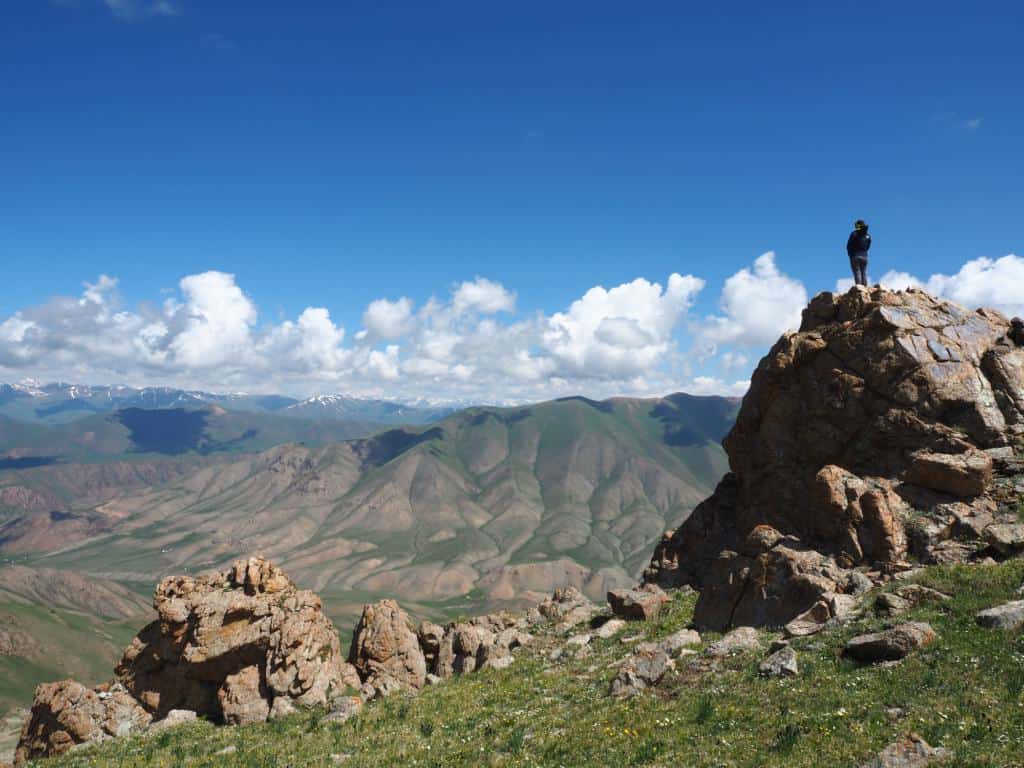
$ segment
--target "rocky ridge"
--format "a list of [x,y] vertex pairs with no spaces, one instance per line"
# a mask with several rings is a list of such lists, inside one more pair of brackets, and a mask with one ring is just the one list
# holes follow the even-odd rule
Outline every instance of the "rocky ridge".
[[721,630],[734,626],[792,626],[806,633],[843,614],[861,592],[914,567],[912,561],[943,564],[1010,556],[1024,549],[1024,529],[1007,500],[1007,477],[1021,467],[1013,449],[1024,441],[1024,349],[1011,321],[991,309],[971,311],[921,292],[855,287],[845,294],[819,293],[804,311],[800,331],[785,334],[759,364],[732,431],[724,440],[731,471],[685,522],[658,545],[643,580],[666,587],[689,585],[701,591],[694,618],[699,627]]
[[531,643],[528,618],[499,614],[441,626],[424,621],[417,630],[397,603],[388,599],[364,607],[346,662],[335,627],[323,613],[320,599],[310,591],[298,589],[279,567],[260,557],[235,562],[228,570],[194,577],[177,576],[164,579],[156,588],[153,604],[159,617],[141,630],[125,652],[110,682],[90,688],[71,680],[39,685],[15,754],[15,766],[38,757],[61,754],[78,746],[149,730],[158,730],[202,717],[216,723],[243,725],[289,715],[298,707],[330,707],[333,719],[344,719],[359,711],[364,701],[403,690],[414,691],[445,678],[484,668],[502,668],[512,663],[512,650]]

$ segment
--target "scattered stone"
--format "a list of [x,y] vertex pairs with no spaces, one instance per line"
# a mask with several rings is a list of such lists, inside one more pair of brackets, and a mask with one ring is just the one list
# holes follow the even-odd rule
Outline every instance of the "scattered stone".
[[121,685],[87,688],[72,680],[42,684],[37,687],[29,719],[24,725],[15,754],[15,766],[37,758],[64,754],[79,745],[94,743],[113,737],[124,736],[144,730],[151,722],[151,716]]
[[638,648],[621,666],[617,675],[612,683],[611,692],[613,696],[624,698],[634,696],[647,688],[657,685],[668,671],[674,667],[673,663],[665,652],[654,648]]
[[694,630],[688,629],[682,629],[665,638],[658,643],[658,647],[666,652],[671,657],[678,657],[685,648],[700,645],[702,641],[700,634]]
[[508,628],[498,633],[495,638],[494,645],[507,651],[511,651],[517,648],[532,644],[534,637],[528,633],[515,628]]
[[582,623],[589,622],[596,611],[596,607],[591,604],[576,606],[563,615],[555,627],[555,631],[561,633],[567,633]]
[[938,636],[929,624],[921,622],[912,622],[881,632],[858,636],[848,641],[843,651],[843,656],[865,663],[873,663],[900,660],[913,651],[929,644]]
[[483,669],[489,669],[500,670],[508,668],[514,663],[514,659],[511,655],[488,658],[482,666]]
[[361,711],[364,705],[362,698],[358,696],[348,696],[335,699],[332,703],[331,710],[324,719],[325,722],[336,723],[343,723],[350,719]]
[[975,543],[952,540],[944,540],[927,546],[923,558],[926,563],[938,565],[953,565],[969,563],[975,555],[977,550]]
[[952,755],[943,748],[931,748],[924,739],[914,733],[884,748],[875,758],[860,766],[863,768],[921,768],[944,761]]
[[601,639],[609,639],[624,629],[628,625],[624,619],[614,618],[607,621],[595,630],[594,635]]
[[924,569],[920,567],[900,572],[893,575],[893,579],[897,581],[908,581],[914,579],[922,573]]
[[995,629],[1014,629],[1024,624],[1024,600],[1011,602],[979,612],[976,616],[977,623],[983,627]]
[[538,612],[544,617],[550,620],[555,621],[562,619],[570,612],[578,608],[588,608],[592,611],[594,607],[590,600],[574,587],[569,586],[555,589],[552,596],[537,606]]
[[994,522],[993,516],[985,510],[980,510],[964,504],[954,505],[951,534],[954,538],[964,540],[977,540],[982,538],[984,530]]
[[409,617],[394,600],[386,599],[374,604],[365,605],[354,633],[349,656],[349,660],[364,681],[374,685],[377,678],[385,678],[411,690],[418,690],[424,686],[427,671],[425,657],[416,634],[411,628]]
[[885,709],[886,718],[891,722],[896,722],[902,719],[906,716],[906,710],[899,707],[891,707]]
[[759,672],[762,676],[773,677],[796,676],[799,672],[796,652],[792,647],[786,646],[773,653],[759,665]]
[[785,648],[790,647],[790,643],[788,640],[776,638],[770,643],[769,650],[770,653],[774,653]]
[[894,590],[895,594],[905,600],[913,607],[928,604],[934,605],[948,602],[951,598],[951,596],[930,588],[918,584],[900,585]]
[[724,657],[735,654],[758,649],[761,644],[756,630],[751,627],[739,627],[727,633],[724,637],[708,646],[704,654],[710,657]]
[[238,749],[236,745],[229,745],[219,750],[214,754],[219,755],[228,755],[236,753]]
[[871,590],[874,586],[873,581],[866,575],[860,571],[856,570],[850,570],[848,577],[848,593],[857,596]]
[[875,607],[878,613],[884,616],[896,616],[908,612],[912,607],[911,603],[902,597],[894,593],[882,593],[876,598]]
[[670,599],[661,589],[654,585],[650,585],[643,589],[618,589],[607,592],[607,600],[614,614],[622,618],[640,620],[651,620],[657,617],[662,607]]
[[811,635],[821,631],[832,616],[831,609],[827,601],[819,599],[811,608],[797,616],[784,626],[784,633],[786,637],[801,637]]
[[990,525],[985,531],[985,537],[988,544],[1001,555],[1007,557],[1021,553],[1024,549],[1024,524],[1016,523]]
[[951,600],[950,596],[921,585],[912,584],[898,587],[892,592],[882,593],[876,598],[875,607],[878,613],[885,616],[895,616],[903,614],[920,605],[927,604],[939,604]]
[[149,732],[156,732],[175,727],[187,723],[194,722],[198,719],[196,713],[190,710],[176,710],[169,711],[163,719],[151,723],[146,730]]
[[859,615],[858,606],[860,601],[854,596],[849,594],[835,593],[826,596],[826,601],[829,607],[832,619],[840,623],[848,622]]
[[586,645],[590,643],[592,638],[590,634],[577,634],[569,637],[565,644],[568,646],[575,646],[577,647]]
[[426,685],[432,686],[437,684],[443,682],[443,679],[435,674],[429,672],[426,677]]

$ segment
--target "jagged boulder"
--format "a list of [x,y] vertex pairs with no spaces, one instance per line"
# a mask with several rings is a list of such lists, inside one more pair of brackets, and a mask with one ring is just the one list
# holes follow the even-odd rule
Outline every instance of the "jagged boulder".
[[160,618],[143,629],[128,648],[114,672],[118,680],[154,717],[161,718],[172,709],[188,709],[214,721],[245,722],[266,718],[277,699],[307,706],[327,704],[333,696],[360,684],[354,669],[344,661],[335,627],[323,613],[320,599],[311,592],[298,589],[280,569],[260,557],[237,561],[229,570],[195,577],[179,576],[166,578],[158,585],[153,603]]
[[[1011,455],[1024,434],[1024,352],[1010,337],[1010,321],[993,310],[971,311],[918,290],[896,291],[855,287],[845,294],[819,293],[804,311],[800,331],[785,334],[759,364],[732,430],[724,441],[731,470],[683,524],[660,542],[643,579],[667,587],[690,585],[702,591],[695,613],[696,625],[717,629],[740,624],[782,626],[832,594],[849,594],[842,571],[860,567],[885,574],[899,571],[906,551],[932,562],[963,562],[987,548],[985,529],[1005,521],[993,516],[993,456]],[[999,552],[1016,550],[999,535],[991,545]],[[950,524],[950,506],[957,505],[959,523]]]
[[552,596],[537,606],[538,611],[541,616],[556,623],[556,631],[567,632],[578,625],[591,619],[597,611],[597,607],[584,595],[576,588],[570,586],[554,590]]
[[512,650],[530,644],[533,639],[532,635],[520,629],[517,620],[507,614],[493,614],[474,618],[468,622],[457,622],[446,625],[440,638],[435,660],[428,667],[428,672],[442,679],[457,675],[467,674],[480,669],[490,668],[503,669],[513,662]]
[[625,619],[652,620],[658,616],[663,605],[669,601],[668,596],[657,585],[645,585],[640,589],[617,589],[607,592],[607,600],[614,615]]
[[1024,600],[1018,600],[979,612],[976,616],[977,623],[983,627],[997,629],[1015,629],[1024,624]]
[[72,680],[38,685],[29,718],[24,725],[15,754],[15,765],[19,766],[32,759],[63,754],[75,746],[139,732],[148,726],[153,717],[120,685],[106,685],[88,688]]
[[916,734],[911,734],[887,746],[874,758],[860,767],[863,768],[925,768],[930,765],[944,762],[953,756],[949,751],[941,747],[933,748],[921,737]]
[[910,653],[935,641],[937,634],[929,624],[922,622],[909,622],[881,632],[857,636],[848,641],[843,650],[843,655],[853,660],[865,663],[872,663],[900,660]]
[[377,603],[365,605],[354,633],[349,656],[350,663],[355,667],[365,684],[383,694],[396,687],[418,690],[425,686],[427,670],[425,658],[416,633],[412,629],[409,617],[394,600],[384,599]]
[[639,647],[624,661],[611,685],[611,694],[616,697],[625,698],[635,696],[647,688],[656,686],[669,671],[674,668],[674,664],[665,651],[651,644],[645,644]]

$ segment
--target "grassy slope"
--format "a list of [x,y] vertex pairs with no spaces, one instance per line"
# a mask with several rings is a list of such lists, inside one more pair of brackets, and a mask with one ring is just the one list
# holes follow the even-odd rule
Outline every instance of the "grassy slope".
[[[882,626],[882,619],[869,618],[831,634],[796,640],[802,674],[792,679],[765,680],[755,670],[763,653],[733,657],[717,675],[691,680],[676,672],[654,693],[623,702],[607,697],[609,682],[626,649],[619,640],[599,641],[591,657],[557,664],[546,660],[553,639],[544,636],[507,671],[486,672],[446,682],[413,698],[397,697],[369,704],[361,715],[340,726],[322,722],[322,712],[307,712],[270,724],[241,728],[217,728],[201,722],[154,736],[115,741],[47,764],[55,766],[187,767],[192,766],[336,766],[334,755],[346,755],[345,766],[787,766],[856,766],[902,734],[913,731],[955,753],[951,767],[1024,765],[1024,635],[980,629],[973,623],[976,611],[1014,598],[1024,576],[1024,560],[1000,565],[928,569],[919,581],[955,595],[948,606],[917,609],[906,618],[930,621],[940,634],[936,643],[892,668],[858,667],[838,657],[847,637]],[[651,626],[630,628],[658,638],[688,623],[694,598],[677,596],[668,614]],[[885,710],[896,706],[906,710],[901,720],[890,720]],[[216,754],[229,745],[238,749],[229,755]]]
[[68,610],[61,610],[4,600],[0,605],[0,618],[13,616],[18,628],[28,633],[34,641],[26,656],[0,657],[0,713],[15,706],[26,707],[31,701],[35,687],[41,680],[56,680],[71,676],[86,682],[100,682],[110,678],[112,666],[112,659],[116,660],[141,626],[142,617],[131,620],[113,620]]

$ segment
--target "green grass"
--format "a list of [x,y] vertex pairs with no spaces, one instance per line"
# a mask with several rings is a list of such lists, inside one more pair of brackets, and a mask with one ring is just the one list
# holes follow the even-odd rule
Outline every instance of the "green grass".
[[[757,675],[757,663],[767,651],[727,659],[720,672],[702,677],[685,673],[685,662],[654,692],[621,702],[606,695],[618,662],[628,650],[617,638],[595,642],[590,657],[550,663],[547,656],[556,639],[541,633],[536,646],[522,653],[510,670],[484,672],[445,682],[414,697],[399,696],[369,704],[359,716],[342,725],[323,723],[322,712],[304,712],[277,722],[243,728],[219,728],[200,722],[157,736],[118,740],[57,760],[51,766],[134,766],[152,768],[176,766],[333,766],[333,755],[345,755],[345,766],[750,766],[856,766],[901,735],[913,731],[954,753],[950,767],[1024,765],[1024,636],[976,627],[974,612],[1014,598],[1024,576],[1024,560],[991,567],[929,568],[919,581],[954,595],[950,604],[919,608],[906,618],[931,622],[940,639],[892,668],[860,667],[839,658],[842,645],[851,635],[880,628],[884,621],[872,616],[833,633],[795,640],[802,673],[795,678],[767,680]],[[625,633],[661,637],[689,623],[695,598],[678,594],[664,617],[649,625],[631,625]],[[906,715],[893,722],[886,710],[899,707]],[[216,754],[229,745],[237,748],[231,755]]]
[[75,677],[85,683],[98,683],[110,678],[112,667],[138,629],[137,622],[105,619],[85,614],[10,601],[0,601],[0,621],[5,616],[13,617],[18,631],[26,634],[33,639],[26,656],[0,656],[0,715],[13,707],[29,707],[36,687],[40,682]]

